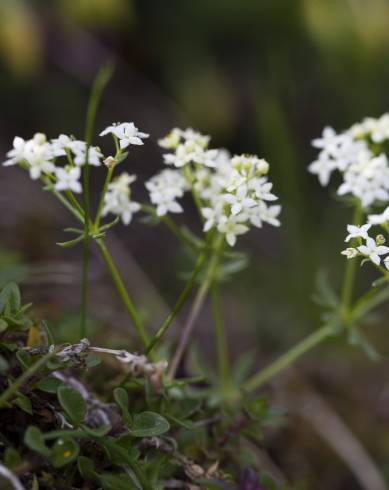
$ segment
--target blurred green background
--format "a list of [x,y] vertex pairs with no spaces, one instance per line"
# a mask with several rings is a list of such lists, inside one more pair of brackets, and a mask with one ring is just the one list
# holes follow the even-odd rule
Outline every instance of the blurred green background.
[[[345,260],[339,255],[351,210],[334,199],[334,189],[322,189],[306,168],[316,155],[309,142],[328,124],[340,130],[367,116],[377,116],[386,111],[389,103],[389,2],[385,0],[170,0],[0,0],[0,153],[2,159],[16,134],[26,138],[40,130],[53,137],[62,132],[82,136],[89,87],[101,63],[112,59],[116,66],[115,77],[107,89],[97,123],[98,130],[113,121],[133,121],[141,130],[151,133],[150,143],[133,151],[127,169],[138,174],[137,198],[146,197],[141,182],[161,167],[161,153],[155,142],[173,126],[191,126],[213,137],[213,145],[237,152],[255,153],[271,162],[271,177],[283,208],[281,229],[254,230],[237,243],[250,255],[250,266],[224,287],[227,326],[234,360],[250,349],[258,368],[320,325],[320,311],[312,300],[319,271],[338,291]],[[278,408],[290,414],[285,428],[272,432],[265,444],[286,479],[300,483],[299,488],[332,489],[362,488],[354,469],[345,463],[334,446],[330,449],[288,397],[299,397],[300,391],[320,394],[373,456],[381,472],[389,478],[388,449],[389,402],[386,322],[384,313],[366,333],[378,347],[383,359],[376,365],[342,339],[330,342],[302,360],[292,375],[282,377],[270,391]],[[62,226],[71,223],[65,212],[19,170],[1,169],[0,174],[0,282],[17,279],[43,316],[70,326],[79,306],[80,250],[64,251],[53,244],[63,239]],[[166,230],[136,223],[116,230],[111,243],[131,289],[152,325],[158,325],[168,304],[173,303],[183,283],[177,272],[187,268],[187,260]],[[113,343],[129,342],[128,325],[99,260],[93,256],[91,310],[102,342]],[[198,325],[198,339],[205,357],[201,362],[213,364],[212,323],[206,309]],[[188,202],[185,222],[198,231],[195,213]],[[360,291],[367,287],[371,278],[367,269],[359,281]],[[97,172],[94,184],[98,189],[104,174]]]

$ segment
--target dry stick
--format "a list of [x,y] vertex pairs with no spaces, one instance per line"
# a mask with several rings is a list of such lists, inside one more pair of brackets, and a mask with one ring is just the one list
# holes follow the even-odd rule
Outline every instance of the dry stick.
[[25,490],[25,488],[15,474],[11,472],[8,468],[1,464],[0,465],[0,477],[4,478],[5,479],[10,483],[14,490]]
[[174,378],[179,365],[182,358],[185,352],[188,343],[190,338],[198,316],[200,312],[207,294],[210,285],[206,280],[200,288],[197,293],[192,306],[187,320],[184,326],[177,349],[171,362],[170,367],[168,373],[169,377]]
[[196,295],[188,317],[183,329],[182,332],[177,349],[171,362],[168,374],[170,378],[174,378],[189,341],[195,325],[195,323],[204,303],[206,297],[212,283],[219,261],[220,249],[223,243],[224,238],[221,234],[218,238],[213,254],[206,272],[206,276]]

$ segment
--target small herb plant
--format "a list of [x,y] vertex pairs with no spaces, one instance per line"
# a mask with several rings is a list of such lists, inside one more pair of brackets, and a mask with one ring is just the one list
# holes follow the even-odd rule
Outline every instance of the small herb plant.
[[[67,248],[81,245],[83,249],[83,277],[79,341],[73,344],[57,343],[49,327],[30,313],[30,305],[23,305],[16,284],[8,284],[0,292],[0,437],[0,476],[8,487],[16,489],[134,489],[155,490],[168,488],[199,489],[286,489],[291,487],[277,484],[252,449],[261,444],[264,429],[279,419],[264,397],[258,395],[257,390],[308,351],[327,338],[346,332],[353,344],[359,345],[374,358],[377,352],[360,330],[366,315],[389,297],[389,251],[383,233],[389,232],[389,207],[381,214],[373,214],[373,208],[389,202],[389,166],[384,147],[389,137],[389,116],[366,120],[340,135],[328,127],[313,144],[321,150],[318,158],[308,169],[318,175],[321,185],[327,185],[333,171],[338,170],[344,179],[337,192],[355,208],[353,224],[348,226],[348,248],[342,252],[348,259],[340,295],[327,284],[321,284],[317,296],[324,310],[324,324],[270,365],[256,372],[246,363],[231,365],[220,294],[220,282],[245,266],[245,256],[235,250],[238,237],[265,224],[279,226],[280,207],[268,176],[270,167],[267,161],[252,155],[231,155],[225,150],[210,148],[210,138],[190,129],[174,129],[158,143],[164,150],[164,169],[144,183],[151,199],[145,204],[133,199],[136,176],[126,171],[133,147],[143,145],[149,136],[130,122],[111,124],[98,135],[112,138],[113,155],[104,155],[94,143],[94,121],[101,94],[110,77],[110,69],[104,67],[96,78],[89,102],[84,141],[64,134],[50,140],[43,134],[35,134],[29,141],[16,136],[4,166],[19,165],[65,206],[79,227],[65,229],[73,238],[58,245]],[[176,303],[156,331],[150,331],[125,287],[124,282],[104,239],[111,229],[121,221],[127,227],[140,214],[148,223],[165,225],[193,258],[193,269]],[[89,247],[94,241],[104,261],[138,338],[132,351],[95,346],[85,336],[88,290]],[[216,338],[217,374],[208,377],[196,372],[186,377],[179,377],[187,350],[191,347],[196,320],[208,294],[212,301]],[[353,292],[358,257],[374,266],[381,276],[362,297],[355,299]],[[174,216],[184,212],[182,197],[191,195],[203,232],[200,236],[176,223]],[[90,207],[90,171],[105,172],[105,178],[95,211]],[[187,319],[180,328],[177,343],[166,340],[166,334],[185,303],[190,300],[191,305]],[[105,379],[109,369],[109,381],[101,394],[92,379]],[[375,238],[369,235],[372,226],[382,227]]]

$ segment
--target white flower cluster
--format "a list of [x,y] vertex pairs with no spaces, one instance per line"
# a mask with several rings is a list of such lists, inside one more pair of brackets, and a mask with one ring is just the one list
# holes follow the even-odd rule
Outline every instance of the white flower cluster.
[[318,158],[308,166],[310,173],[317,174],[321,185],[326,186],[329,182],[332,172],[337,170],[343,175],[343,182],[336,192],[340,195],[351,194],[358,198],[364,208],[378,201],[389,202],[389,163],[387,157],[384,153],[378,153],[374,146],[389,138],[389,114],[385,114],[378,119],[368,118],[339,134],[329,127],[324,128],[321,138],[314,139],[311,144],[320,151]]
[[157,206],[156,211],[158,216],[165,216],[168,212],[177,213],[181,213],[183,210],[182,206],[176,201],[183,196],[188,187],[186,179],[183,177],[179,171],[169,169],[165,169],[146,182],[145,185],[150,194],[150,201]]
[[[2,165],[7,166],[21,164],[29,170],[30,177],[35,180],[43,176],[48,176],[54,185],[55,190],[59,191],[70,190],[76,193],[82,193],[82,187],[80,182],[81,172],[80,167],[87,163],[93,166],[101,166],[103,155],[98,147],[89,146],[88,151],[86,142],[63,134],[49,141],[44,133],[36,133],[32,139],[26,141],[20,137],[14,137],[13,147],[7,154],[7,159]],[[123,149],[131,145],[143,145],[142,139],[148,137],[147,133],[140,133],[133,123],[116,123],[102,131],[101,136],[110,133],[114,134],[118,139],[120,148]],[[66,166],[58,166],[58,157],[67,157]]]
[[114,123],[103,130],[100,134],[100,136],[104,136],[108,134],[111,134],[118,138],[119,142],[120,149],[122,150],[126,148],[130,145],[143,145],[142,139],[148,138],[150,136],[147,134],[139,131],[137,127],[131,122],[127,123]]
[[130,224],[134,213],[138,212],[141,208],[141,205],[137,202],[131,200],[131,184],[136,180],[136,176],[123,172],[110,183],[104,198],[104,204],[102,212],[102,216],[105,216],[110,213],[121,217],[122,222],[126,225]]
[[145,183],[152,202],[157,205],[157,212],[161,217],[168,212],[182,212],[182,207],[175,199],[182,197],[186,190],[190,190],[194,193],[204,219],[204,231],[207,232],[214,228],[225,235],[230,247],[235,245],[237,236],[248,232],[251,225],[261,227],[264,222],[277,226],[281,225],[277,218],[281,210],[281,206],[267,204],[278,199],[272,192],[272,183],[268,182],[266,175],[270,165],[264,160],[252,155],[243,155],[231,157],[227,151],[208,149],[210,138],[190,129],[182,130],[175,128],[164,138],[159,141],[161,147],[175,151],[164,155],[164,164],[176,166],[177,170],[165,170]]
[[380,215],[372,215],[368,216],[368,223],[361,226],[351,225],[347,225],[348,234],[344,242],[348,242],[351,240],[357,240],[359,245],[356,247],[351,247],[344,250],[341,253],[350,259],[360,256],[368,259],[376,265],[379,266],[381,262],[381,256],[387,255],[383,260],[385,266],[389,271],[389,247],[384,245],[385,241],[384,235],[378,234],[374,240],[368,233],[371,227],[378,224],[387,229],[387,227],[389,216],[389,207]]
[[[25,164],[30,173],[30,177],[35,180],[39,178],[43,175],[50,176],[55,184],[54,186],[57,191],[69,190],[79,194],[82,190],[80,182],[81,171],[80,167],[86,163],[86,150],[87,146],[84,141],[76,140],[62,134],[58,138],[48,141],[46,135],[37,132],[32,139],[26,141],[19,137],[15,137],[13,143],[13,148],[7,154],[8,159],[2,165],[7,166],[18,164]],[[88,161],[89,165],[100,166],[102,154],[97,147],[90,147],[88,153]],[[72,164],[61,167],[57,165],[57,157],[67,156],[67,153],[70,157]]]

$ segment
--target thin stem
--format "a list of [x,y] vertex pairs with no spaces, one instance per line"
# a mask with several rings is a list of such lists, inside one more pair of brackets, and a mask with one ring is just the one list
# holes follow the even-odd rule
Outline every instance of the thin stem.
[[97,231],[99,227],[101,215],[104,203],[104,199],[108,188],[108,186],[111,181],[114,169],[114,165],[113,165],[109,167],[104,183],[102,192],[100,198],[96,215],[94,226],[95,230]]
[[[347,320],[350,312],[350,305],[351,305],[354,287],[357,262],[356,260],[347,260],[346,265],[342,289],[341,298],[341,309],[343,317]],[[361,205],[359,201],[358,201],[355,208],[353,219],[353,225],[360,225],[363,215]]]
[[85,337],[86,325],[88,288],[89,254],[89,242],[90,214],[90,201],[89,197],[90,191],[90,182],[89,153],[89,149],[92,142],[94,126],[96,117],[97,109],[100,102],[103,91],[112,74],[112,68],[107,65],[102,67],[97,75],[92,88],[88,104],[87,111],[85,133],[86,148],[85,159],[83,170],[83,183],[84,205],[84,236],[82,282],[80,338]]
[[168,329],[186,301],[194,285],[199,272],[202,268],[206,258],[205,254],[201,254],[196,263],[195,267],[191,276],[173,308],[154,337],[151,341],[146,350],[146,354],[150,353],[165,334]]
[[102,239],[98,239],[97,241],[98,248],[107,266],[117,290],[122,300],[140,338],[145,348],[149,345],[149,339],[144,327],[133,302],[129,296],[119,273],[113,261],[111,256]]
[[198,316],[201,310],[206,297],[215,275],[217,268],[219,257],[219,252],[224,240],[224,236],[220,234],[217,238],[215,247],[212,255],[209,264],[204,280],[199,289],[195,297],[193,304],[179,340],[179,343],[171,363],[168,375],[173,379],[175,375],[188,344]]
[[216,341],[218,365],[218,371],[220,383],[222,391],[226,391],[230,382],[229,353],[227,340],[226,336],[224,319],[223,317],[219,282],[215,280],[212,285],[212,302],[215,325]]
[[54,356],[56,352],[49,352],[32,365],[17,379],[0,395],[0,408],[3,408],[6,403],[34,374],[44,367],[48,360]]
[[330,324],[326,324],[297,344],[274,362],[264,369],[260,371],[246,381],[243,387],[248,392],[254,391],[263,385],[276,375],[289,366],[304,354],[333,334],[335,328]]

